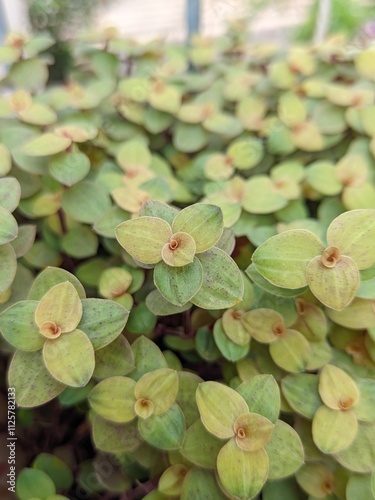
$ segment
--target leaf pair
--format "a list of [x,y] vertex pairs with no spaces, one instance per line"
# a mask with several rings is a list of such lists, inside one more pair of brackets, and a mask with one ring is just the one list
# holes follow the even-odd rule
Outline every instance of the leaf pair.
[[257,249],[253,255],[253,262],[259,273],[271,283],[282,288],[296,289],[308,285],[313,294],[325,305],[338,311],[343,309],[352,301],[358,290],[360,283],[360,270],[370,267],[375,262],[375,210],[359,209],[344,213],[335,219],[328,228],[327,235],[328,247],[324,248],[323,244],[313,233],[303,230],[291,230],[272,237]]

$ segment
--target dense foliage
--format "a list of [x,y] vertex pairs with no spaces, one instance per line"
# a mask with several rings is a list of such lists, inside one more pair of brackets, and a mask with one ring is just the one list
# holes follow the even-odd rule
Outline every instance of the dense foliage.
[[142,45],[109,32],[74,42],[75,63],[67,82],[47,86],[49,57],[44,55],[54,41],[43,33],[31,39],[18,34],[10,35],[0,51],[0,61],[10,65],[0,100],[0,325],[3,366],[9,358],[8,381],[17,402],[17,495],[20,500],[61,500],[65,498],[181,499],[346,500],[375,500],[375,49],[353,53],[339,37],[315,47],[292,47],[285,54],[268,45],[249,47],[240,26],[234,25],[221,40],[194,38],[189,47],[164,45],[158,40]]

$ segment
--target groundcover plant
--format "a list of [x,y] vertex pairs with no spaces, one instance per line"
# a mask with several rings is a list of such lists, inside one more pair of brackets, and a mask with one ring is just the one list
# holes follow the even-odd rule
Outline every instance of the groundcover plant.
[[375,49],[355,49],[337,36],[318,46],[295,46],[282,53],[271,45],[248,46],[241,24],[235,24],[217,41],[196,36],[188,47],[154,41],[141,45],[110,30],[70,42],[75,61],[68,79],[60,84],[48,83],[50,36],[10,34],[0,50],[0,61],[9,66],[0,99],[0,322],[3,383],[2,406],[8,405],[8,421],[2,416],[3,440],[9,455],[2,459],[7,475],[2,485],[4,497],[15,492],[18,500],[108,499],[184,500],[257,499],[270,500],[375,500],[375,142]]

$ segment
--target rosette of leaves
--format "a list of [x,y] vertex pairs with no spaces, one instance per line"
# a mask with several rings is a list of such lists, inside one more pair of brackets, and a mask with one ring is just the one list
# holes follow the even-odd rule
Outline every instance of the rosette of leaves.
[[375,235],[375,210],[365,209],[359,209],[343,213],[334,219],[327,229],[328,248],[311,232],[304,230],[293,230],[287,231],[273,237],[256,249],[253,255],[252,260],[258,272],[267,280],[274,285],[283,288],[297,289],[308,285],[311,291],[323,304],[332,309],[340,311],[346,307],[353,300],[360,286],[360,271],[368,268],[374,263]]
[[[176,401],[179,390],[179,379],[177,371],[169,368],[160,368],[144,373],[138,380],[128,377],[109,377],[97,384],[90,393],[88,398],[92,408],[99,418],[94,431],[94,436],[105,432],[104,427],[107,426],[109,434],[112,426],[114,434],[116,426],[123,432],[130,433],[137,429],[142,439],[159,449],[170,450],[177,449],[181,446],[185,432],[185,416]],[[139,438],[136,444],[140,443]]]
[[88,383],[95,369],[95,350],[105,347],[117,338],[125,327],[129,313],[124,307],[110,300],[94,299],[86,299],[84,289],[78,280],[68,272],[57,268],[48,268],[37,277],[30,291],[28,299],[16,303],[4,311],[0,316],[0,329],[3,336],[17,350],[13,356],[9,372],[9,383],[16,388],[17,403],[21,406],[37,406],[57,396],[66,386],[75,387],[83,387]]
[[116,237],[125,250],[141,265],[154,267],[154,282],[161,295],[172,304],[182,306],[190,301],[197,306],[208,309],[218,309],[230,307],[242,300],[244,286],[241,274],[235,263],[226,252],[215,246],[220,239],[224,230],[222,212],[217,206],[202,204],[194,204],[176,213],[176,209],[155,203],[147,206],[141,217],[124,222],[116,228]]
[[[216,438],[227,441],[218,452],[216,466],[219,478],[227,493],[241,499],[254,498],[262,488],[268,479],[280,479],[296,471],[303,464],[304,458],[302,443],[293,428],[278,419],[280,408],[280,399],[279,390],[273,377],[258,375],[248,382],[241,383],[235,390],[217,382],[205,382],[199,385],[196,392],[196,398],[201,420],[205,429]],[[288,456],[282,451],[283,443],[287,439],[290,452]],[[186,440],[190,438],[188,429]]]

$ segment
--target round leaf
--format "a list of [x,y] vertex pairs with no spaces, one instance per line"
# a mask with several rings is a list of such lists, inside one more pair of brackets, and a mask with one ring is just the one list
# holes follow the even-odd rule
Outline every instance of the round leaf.
[[145,441],[156,448],[163,450],[175,450],[180,449],[185,435],[185,419],[181,409],[177,404],[174,404],[168,411],[160,415],[153,415],[146,419],[138,419],[138,431]]
[[343,370],[333,365],[327,364],[322,370],[319,377],[319,393],[325,405],[334,410],[348,410],[356,405],[360,396],[358,387],[352,378]]
[[91,391],[88,398],[90,404],[94,411],[107,420],[112,422],[123,423],[129,422],[136,417],[134,410],[135,399],[134,390],[136,385],[135,381],[127,377],[116,376],[108,378],[98,383]]
[[163,297],[173,304],[181,307],[193,298],[202,286],[203,275],[201,262],[195,257],[193,262],[182,267],[170,267],[164,262],[159,262],[156,266],[154,272],[154,281],[156,286]]
[[116,238],[123,248],[135,259],[145,264],[155,264],[162,259],[162,250],[164,246],[170,239],[172,235],[172,231],[170,225],[165,221],[156,217],[143,216],[138,218],[126,221],[119,225],[116,229]]
[[80,330],[75,330],[72,332],[62,334],[58,339],[47,339],[44,345],[43,352],[43,359],[48,370],[56,380],[73,387],[82,387],[86,385],[92,377],[95,366],[95,359],[93,346],[85,333]]
[[273,430],[271,438],[266,445],[265,448],[269,458],[269,473],[268,478],[271,480],[280,479],[294,474],[304,463],[304,449],[300,437],[292,427],[281,420],[277,420],[276,424]]
[[330,409],[325,406],[321,406],[317,411],[314,417],[312,425],[312,433],[315,445],[323,452],[329,454],[339,452],[346,448],[352,443],[356,436],[357,432],[357,420],[353,412],[349,411],[341,411]]
[[305,230],[289,230],[272,237],[254,251],[252,258],[253,262],[258,272],[265,278],[273,284],[280,287],[294,289],[303,287],[307,285],[306,269],[310,261],[322,252],[324,248],[322,244],[314,234]]
[[251,499],[257,495],[265,483],[267,479],[269,468],[269,460],[266,451],[262,449],[249,453],[238,448],[233,438],[219,452],[217,463],[217,468],[219,477],[225,489],[232,495],[238,498],[245,499]]
[[167,368],[163,368],[144,374],[136,384],[134,394],[136,399],[146,399],[152,402],[154,407],[153,414],[158,415],[164,413],[172,406],[176,399],[179,387],[179,383],[177,371]]
[[56,493],[56,488],[54,483],[50,476],[44,471],[32,468],[23,468],[17,476],[16,489],[17,496],[21,500],[29,500],[33,498],[45,498]]
[[90,160],[86,154],[80,152],[71,151],[65,152],[53,157],[49,164],[49,171],[52,177],[65,186],[71,186],[81,181],[86,177],[90,170]]
[[25,351],[35,351],[41,349],[45,341],[45,337],[40,334],[34,319],[38,302],[34,301],[20,301],[5,310],[0,316],[0,329],[3,336],[9,343],[18,349]]
[[8,243],[0,246],[0,294],[6,292],[10,287],[13,281],[16,274],[17,266],[16,254],[11,244]]
[[92,224],[111,206],[110,198],[105,188],[98,184],[91,181],[82,181],[65,190],[62,197],[62,206],[67,215],[80,222]]
[[[248,412],[248,407],[243,397],[232,389],[218,382],[210,381],[199,384],[196,394],[196,399],[202,422],[208,431],[217,437],[224,439],[234,436],[234,431],[233,426],[236,418],[243,414]],[[225,405],[221,404],[225,400]]]
[[273,423],[275,423],[280,413],[280,393],[279,388],[273,376],[271,375],[256,375],[249,380],[244,382],[237,387],[236,391],[243,397],[247,404],[250,412],[259,414],[267,418]]
[[204,252],[214,246],[221,237],[223,230],[223,218],[221,210],[218,206],[199,203],[190,206],[180,211],[176,216],[172,225],[173,232],[184,232],[190,234],[196,242],[196,252],[199,253]]
[[179,232],[172,235],[170,241],[163,246],[162,253],[162,258],[165,263],[169,266],[176,267],[186,266],[188,264],[193,262],[196,249],[196,245],[194,239],[187,233]]
[[31,352],[16,351],[12,359],[9,369],[8,377],[9,381],[9,386],[15,388],[16,400],[17,404],[21,407],[34,407],[44,404],[58,396],[64,390],[66,386],[53,378],[45,366],[42,355],[42,350]]

